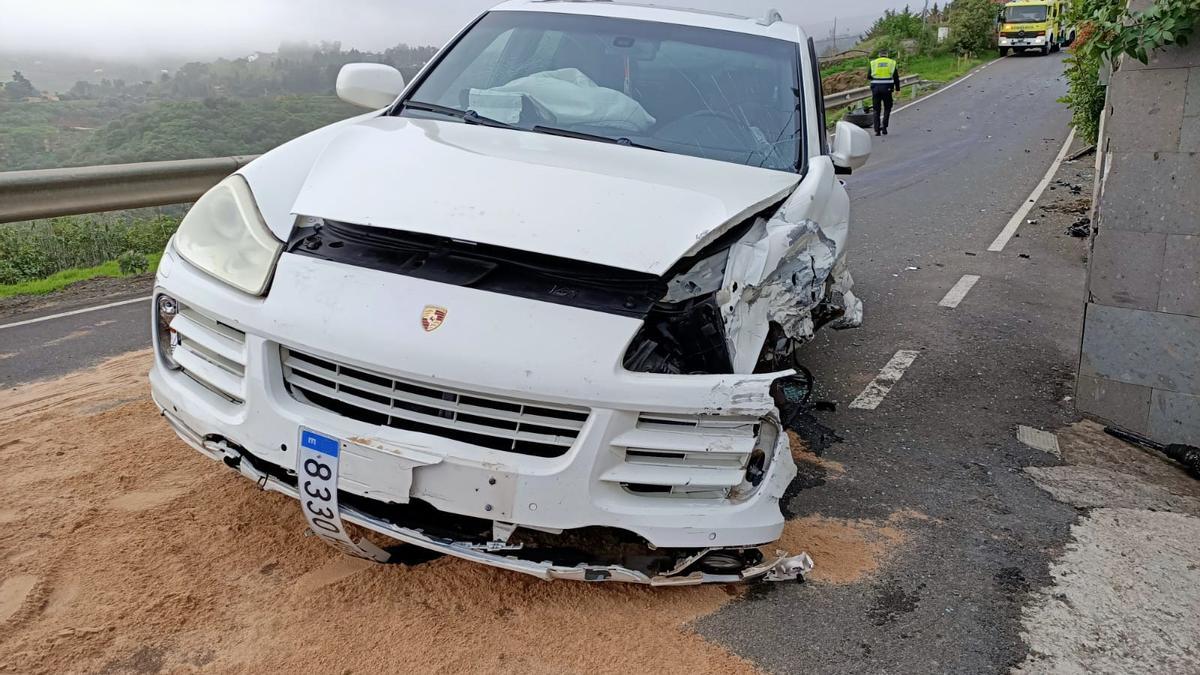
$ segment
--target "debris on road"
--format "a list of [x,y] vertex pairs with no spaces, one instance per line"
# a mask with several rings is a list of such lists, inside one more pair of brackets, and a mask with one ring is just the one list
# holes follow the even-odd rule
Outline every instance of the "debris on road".
[[1053,433],[1023,425],[1018,427],[1017,434],[1018,441],[1030,447],[1053,455],[1057,457],[1061,456],[1058,440],[1057,436]]
[[[1083,190],[1083,186],[1071,183],[1061,179],[1055,179],[1055,185],[1058,186],[1063,187],[1069,190],[1071,194],[1076,195],[1082,194]],[[1052,190],[1056,188],[1051,187]]]
[[1084,238],[1090,236],[1092,230],[1090,218],[1085,217],[1076,221],[1068,228],[1067,232],[1071,237]]
[[1074,162],[1084,157],[1095,153],[1097,148],[1096,144],[1092,144],[1069,156],[1066,161],[1069,162]]
[[1137,433],[1111,426],[1105,428],[1105,432],[1124,441],[1155,450],[1160,452],[1181,465],[1194,477],[1200,479],[1200,448],[1183,444],[1167,444],[1159,443]]

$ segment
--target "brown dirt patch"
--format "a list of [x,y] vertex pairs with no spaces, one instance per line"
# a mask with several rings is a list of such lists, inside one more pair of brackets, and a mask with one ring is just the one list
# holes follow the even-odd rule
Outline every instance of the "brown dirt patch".
[[1051,203],[1038,207],[1043,211],[1047,212],[1073,214],[1086,214],[1091,211],[1092,203],[1090,198],[1078,198],[1065,201]]
[[[24,673],[163,671],[275,672],[291,670],[346,672],[631,672],[653,664],[656,671],[694,674],[753,672],[751,664],[692,633],[687,626],[740,595],[741,588],[706,587],[658,590],[632,586],[550,583],[445,557],[417,567],[369,565],[346,557],[304,533],[304,521],[292,500],[264,491],[188,448],[174,436],[149,400],[145,375],[151,355],[144,351],[118,357],[94,369],[0,393],[0,463],[0,492],[12,500],[2,519],[21,525],[0,527],[0,670]],[[849,583],[873,574],[905,537],[899,522],[842,521],[815,516],[790,523],[780,547],[796,552],[807,549],[817,561],[816,581]]]
[[20,574],[4,579],[0,584],[0,624],[5,622],[19,611],[28,596],[37,584],[38,578],[32,575]]
[[22,673],[185,670],[268,672],[291,670],[390,672],[401,668],[424,672],[629,672],[654,662],[656,670],[676,672],[753,672],[750,664],[691,633],[686,626],[734,598],[721,587],[655,590],[629,586],[546,582],[445,557],[418,567],[368,565],[348,558],[303,533],[304,521],[290,499],[262,491],[183,445],[159,418],[147,392],[148,352],[138,352],[63,378],[0,393],[0,460],[5,464],[0,493],[20,498],[3,520],[24,522],[21,527],[0,527],[0,615],[8,620],[0,634],[0,668]]
[[772,546],[792,551],[806,550],[815,561],[814,572],[809,576],[812,581],[836,584],[848,584],[862,581],[874,575],[910,536],[904,526],[913,521],[930,521],[928,517],[918,512],[906,510],[897,512],[884,521],[832,519],[817,514],[789,521],[779,542]]
[[857,70],[850,70],[837,73],[823,79],[823,91],[827,95],[867,86],[868,82],[866,74]]

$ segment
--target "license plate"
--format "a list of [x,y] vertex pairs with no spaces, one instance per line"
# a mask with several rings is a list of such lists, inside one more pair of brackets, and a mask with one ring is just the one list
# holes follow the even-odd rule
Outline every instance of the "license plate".
[[338,501],[338,473],[342,444],[338,439],[302,428],[297,459],[297,485],[302,511],[312,532],[326,542],[350,555],[380,562],[386,562],[390,555],[366,539],[355,541],[350,537],[340,516]]

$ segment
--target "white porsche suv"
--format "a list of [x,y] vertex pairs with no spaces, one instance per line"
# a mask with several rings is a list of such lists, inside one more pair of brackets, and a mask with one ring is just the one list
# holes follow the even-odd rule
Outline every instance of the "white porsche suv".
[[774,12],[763,19],[608,2],[516,0],[485,13],[457,36],[410,84],[386,65],[352,63],[339,74],[338,95],[375,111],[310,133],[263,156],[211,190],[192,207],[164,255],[155,286],[153,398],[183,440],[264,487],[296,497],[313,533],[355,555],[386,561],[391,552],[348,531],[354,524],[401,542],[549,579],[615,580],[662,585],[793,577],[811,562],[770,548],[784,527],[779,503],[796,472],[783,423],[802,403],[807,385],[794,353],[820,326],[857,327],[863,316],[846,264],[849,200],[838,178],[866,162],[871,142],[860,129],[842,124],[829,145],[813,43]]

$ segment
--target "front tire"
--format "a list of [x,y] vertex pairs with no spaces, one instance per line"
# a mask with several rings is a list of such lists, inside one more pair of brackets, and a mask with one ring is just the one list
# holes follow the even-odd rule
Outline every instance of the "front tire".
[[1043,56],[1048,56],[1051,52],[1051,46],[1052,45],[1048,44],[1041,48],[1040,53]]
[[1002,47],[998,49],[999,53],[999,58],[1003,58],[1007,56],[1010,50],[1007,48]]

